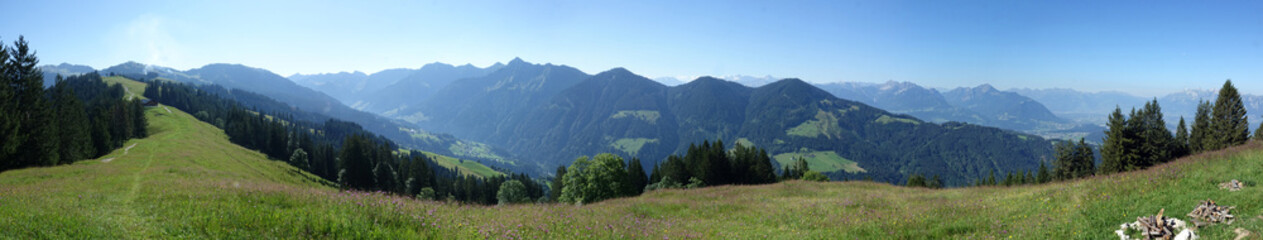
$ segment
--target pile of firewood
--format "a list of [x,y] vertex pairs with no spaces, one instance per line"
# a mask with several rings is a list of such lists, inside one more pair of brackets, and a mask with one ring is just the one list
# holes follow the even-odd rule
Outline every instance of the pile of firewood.
[[1122,225],[1120,230],[1116,231],[1120,239],[1127,240],[1132,238],[1126,234],[1127,230],[1134,230],[1140,233],[1143,239],[1157,239],[1170,240],[1175,239],[1180,240],[1195,239],[1198,237],[1189,229],[1187,229],[1184,222],[1174,218],[1163,216],[1165,209],[1161,209],[1156,216],[1138,217],[1136,222]]
[[1225,189],[1231,192],[1239,191],[1240,190],[1244,187],[1243,183],[1235,179],[1232,180],[1228,182],[1220,183],[1219,186],[1221,189]]
[[1235,218],[1230,212],[1230,211],[1236,207],[1228,206],[1219,206],[1213,201],[1208,199],[1200,204],[1191,212],[1187,216],[1191,217],[1194,223],[1197,227],[1201,227],[1207,225],[1221,223],[1231,224]]

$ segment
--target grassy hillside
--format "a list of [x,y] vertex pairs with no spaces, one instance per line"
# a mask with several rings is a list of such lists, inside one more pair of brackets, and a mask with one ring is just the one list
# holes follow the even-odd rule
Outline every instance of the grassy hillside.
[[[161,107],[147,109],[152,136],[128,142],[129,150],[119,150],[102,158],[64,166],[15,170],[0,174],[0,238],[191,238],[431,238],[454,239],[489,238],[571,238],[575,239],[638,238],[830,239],[837,238],[917,239],[932,238],[1098,239],[1109,239],[1117,225],[1163,209],[1181,219],[1199,201],[1210,198],[1224,205],[1236,205],[1237,222],[1230,226],[1217,225],[1197,231],[1206,239],[1230,239],[1238,226],[1252,231],[1254,240],[1263,232],[1263,188],[1263,143],[1190,157],[1142,171],[1046,185],[1005,188],[990,187],[936,190],[905,188],[867,182],[821,183],[795,181],[765,186],[724,186],[700,189],[655,191],[636,198],[618,199],[584,206],[542,205],[487,207],[414,200],[410,198],[336,190],[320,179],[246,149],[230,144],[221,131],[177,110],[169,113]],[[1216,183],[1239,178],[1250,186],[1241,192],[1217,190]]]
[[425,154],[436,162],[442,167],[455,169],[460,173],[464,175],[470,175],[480,177],[502,176],[505,174],[484,165],[474,161],[465,160],[423,151],[424,155]]
[[111,76],[107,77],[103,77],[101,80],[111,85],[122,84],[124,88],[127,98],[133,98],[148,99],[144,95],[146,84],[141,82],[128,79],[121,76]]

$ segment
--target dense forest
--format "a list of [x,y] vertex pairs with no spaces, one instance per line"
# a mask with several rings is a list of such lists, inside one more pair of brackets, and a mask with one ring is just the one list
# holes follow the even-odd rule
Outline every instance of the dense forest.
[[0,45],[0,61],[3,65],[0,75],[0,171],[33,166],[47,166],[72,163],[79,160],[96,158],[121,147],[127,139],[145,137],[147,124],[140,101],[125,96],[122,86],[105,84],[99,75],[94,73],[58,79],[51,88],[45,89],[43,85],[43,73],[36,67],[38,60],[34,52],[22,37],[11,47]]
[[523,174],[482,178],[461,175],[454,170],[441,167],[423,153],[412,151],[395,153],[398,148],[392,141],[367,131],[355,123],[331,119],[318,124],[293,117],[307,113],[288,111],[282,107],[272,107],[270,112],[257,108],[246,108],[239,103],[219,94],[232,94],[237,98],[267,98],[257,94],[210,85],[196,87],[168,81],[150,81],[145,93],[146,97],[193,114],[198,119],[223,129],[231,141],[244,147],[257,150],[274,159],[284,160],[293,165],[337,184],[344,188],[371,191],[380,191],[437,200],[450,200],[493,205],[499,201],[496,196],[504,182],[515,181],[527,198],[537,200],[544,196],[544,187]]

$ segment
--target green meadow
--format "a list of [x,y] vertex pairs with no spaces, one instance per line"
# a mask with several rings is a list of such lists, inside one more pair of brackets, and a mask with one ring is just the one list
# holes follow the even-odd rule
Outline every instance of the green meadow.
[[[102,239],[204,238],[219,239],[484,239],[488,238],[537,239],[941,239],[1112,239],[1119,224],[1163,210],[1181,220],[1198,202],[1210,198],[1223,205],[1236,206],[1237,221],[1231,225],[1216,225],[1196,230],[1205,239],[1231,239],[1237,227],[1254,232],[1248,239],[1258,239],[1263,230],[1263,190],[1258,187],[1263,175],[1263,144],[1257,143],[1188,157],[1141,171],[1032,186],[941,189],[908,188],[869,182],[790,182],[753,186],[721,186],[696,189],[651,191],[639,197],[610,200],[581,206],[549,204],[486,206],[416,200],[410,197],[340,190],[319,178],[229,142],[223,132],[176,109],[148,108],[150,138],[130,140],[123,148],[99,159],[82,161],[69,165],[12,170],[0,173],[0,238],[31,239],[57,238]],[[1215,185],[1233,179],[1244,181],[1248,187],[1235,193],[1221,190]]]

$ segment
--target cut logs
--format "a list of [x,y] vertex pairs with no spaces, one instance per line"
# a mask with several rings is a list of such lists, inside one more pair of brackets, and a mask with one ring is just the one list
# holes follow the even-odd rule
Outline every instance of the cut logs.
[[1140,233],[1143,239],[1155,239],[1170,240],[1175,239],[1184,240],[1197,238],[1196,234],[1191,230],[1186,228],[1186,224],[1182,221],[1178,219],[1163,216],[1165,209],[1161,209],[1157,215],[1142,217],[1138,217],[1136,222],[1124,224],[1116,232],[1120,239],[1127,240],[1132,238],[1126,234],[1129,229]]
[[1241,182],[1235,179],[1232,180],[1228,182],[1220,183],[1219,186],[1221,189],[1225,189],[1231,192],[1239,191],[1244,188],[1244,183]]
[[1195,225],[1200,228],[1200,227],[1212,224],[1216,224],[1220,223],[1231,224],[1235,218],[1230,212],[1230,211],[1236,207],[1228,206],[1218,206],[1213,200],[1207,199],[1207,200],[1196,206],[1194,210],[1187,215],[1187,216],[1191,217]]

